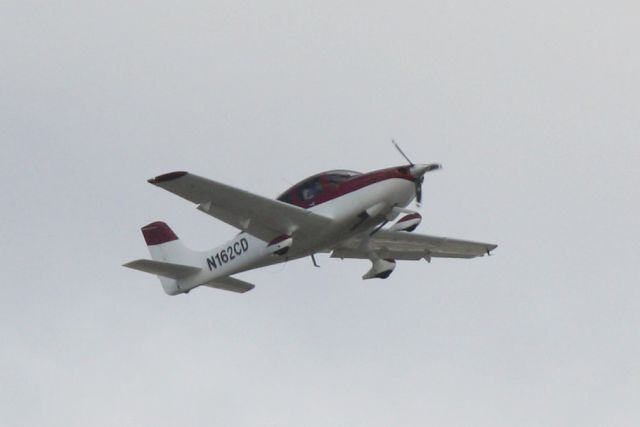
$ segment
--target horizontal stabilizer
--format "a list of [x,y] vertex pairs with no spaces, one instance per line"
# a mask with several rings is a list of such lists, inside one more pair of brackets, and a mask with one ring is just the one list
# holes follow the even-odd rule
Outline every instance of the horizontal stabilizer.
[[148,273],[154,274],[165,277],[175,279],[180,279],[198,272],[202,270],[196,267],[185,265],[144,259],[140,259],[124,264],[123,266]]
[[227,277],[222,277],[203,284],[209,287],[230,291],[239,293],[243,293],[252,290],[255,286],[252,284],[229,276]]

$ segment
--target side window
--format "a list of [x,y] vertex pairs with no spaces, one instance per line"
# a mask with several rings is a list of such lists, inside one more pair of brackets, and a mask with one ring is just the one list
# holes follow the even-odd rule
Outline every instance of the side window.
[[286,193],[279,197],[278,200],[288,204],[293,204],[292,202],[292,198],[290,193]]
[[317,195],[322,191],[322,187],[319,180],[317,179],[312,181],[301,186],[299,194],[300,199],[304,201],[308,201]]
[[327,180],[328,180],[330,186],[335,187],[339,185],[339,184],[349,178],[347,176],[339,174],[331,174],[327,176]]

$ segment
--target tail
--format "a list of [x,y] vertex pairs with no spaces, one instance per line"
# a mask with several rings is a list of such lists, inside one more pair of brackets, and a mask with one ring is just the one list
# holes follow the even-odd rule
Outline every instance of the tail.
[[160,280],[164,290],[167,294],[172,295],[188,292],[189,289],[181,289],[180,285],[182,280],[200,272],[200,268],[192,265],[197,264],[196,253],[186,247],[166,223],[162,222],[155,222],[144,226],[141,230],[151,256],[152,260],[139,259],[123,265],[126,267],[157,275]]
[[142,232],[152,259],[140,259],[124,264],[124,266],[141,271],[157,275],[165,292],[170,295],[176,295],[188,292],[195,287],[200,285],[239,293],[243,293],[253,289],[254,285],[229,276],[219,277],[198,282],[194,279],[204,279],[200,277],[192,277],[202,272],[202,268],[196,267],[203,258],[203,253],[196,252],[186,247],[166,223],[162,222],[155,222],[142,227]]

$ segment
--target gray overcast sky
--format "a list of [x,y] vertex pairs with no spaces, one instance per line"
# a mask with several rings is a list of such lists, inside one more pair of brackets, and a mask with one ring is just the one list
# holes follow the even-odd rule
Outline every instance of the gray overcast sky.
[[[636,426],[640,424],[639,255],[640,4],[636,1],[402,1],[398,2],[212,1],[5,1],[0,4],[0,158],[2,294],[0,298],[0,423],[4,426],[174,426],[178,425],[273,426]],[[360,281],[369,264],[320,258],[321,270],[305,260],[240,275],[258,286],[243,296],[203,288],[181,297],[166,297],[155,277],[121,268],[123,262],[148,255],[138,228],[153,220],[165,220],[194,249],[213,247],[236,231],[195,210],[192,205],[145,182],[148,177],[174,170],[187,170],[270,197],[307,175],[331,168],[367,170],[403,163],[388,141],[393,135],[416,162],[443,162],[445,170],[427,177],[421,232],[499,243],[494,257],[468,261],[401,262],[388,281]]]

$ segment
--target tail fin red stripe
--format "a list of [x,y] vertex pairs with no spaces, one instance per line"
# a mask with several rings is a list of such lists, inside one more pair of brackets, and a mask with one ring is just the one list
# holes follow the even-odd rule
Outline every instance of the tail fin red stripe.
[[162,244],[171,241],[178,240],[177,236],[166,223],[158,221],[145,226],[141,229],[146,243],[148,246]]

